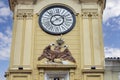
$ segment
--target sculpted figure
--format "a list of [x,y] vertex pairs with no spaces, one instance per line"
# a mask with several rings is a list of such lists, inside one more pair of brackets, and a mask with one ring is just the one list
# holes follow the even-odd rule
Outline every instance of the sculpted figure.
[[61,47],[58,45],[59,46],[55,46],[54,50],[51,50],[52,45],[48,45],[43,51],[42,55],[37,59],[39,60],[43,60],[41,59],[46,58],[50,61],[54,62],[55,59],[68,60],[75,63],[76,62],[74,58],[72,57],[71,53],[67,47],[64,51],[61,51]]

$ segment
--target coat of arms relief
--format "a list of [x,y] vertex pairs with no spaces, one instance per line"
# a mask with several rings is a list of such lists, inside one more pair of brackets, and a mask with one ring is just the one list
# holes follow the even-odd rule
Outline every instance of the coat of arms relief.
[[44,59],[46,59],[46,61],[44,61],[45,63],[50,64],[72,64],[76,63],[75,59],[73,58],[71,53],[69,49],[68,50],[68,46],[63,43],[65,43],[63,39],[62,38],[62,37],[58,38],[58,40],[57,38],[56,43],[49,44],[48,46],[44,48],[43,52],[38,58],[39,62],[40,61]]

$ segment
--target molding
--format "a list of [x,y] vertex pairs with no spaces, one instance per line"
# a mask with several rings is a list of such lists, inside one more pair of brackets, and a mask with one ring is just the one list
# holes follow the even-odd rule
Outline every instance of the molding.
[[82,17],[85,18],[90,18],[88,17],[94,18],[98,18],[98,12],[96,8],[96,10],[94,9],[88,9],[90,10],[86,9],[83,9],[82,12]]
[[23,18],[29,19],[33,19],[33,9],[18,9],[17,12],[17,19],[25,19]]
[[14,7],[18,4],[29,5],[31,5],[36,4],[37,0],[8,0],[9,2],[10,8],[13,12],[14,11]]
[[11,10],[14,11],[14,8],[17,4],[17,0],[7,0],[9,1],[9,5]]
[[106,6],[106,0],[98,0],[97,2],[102,8],[102,10],[104,10]]
[[43,65],[45,64],[41,65],[37,65],[37,68],[40,69],[40,68],[47,69],[76,69],[77,67],[77,65],[66,65],[54,64],[49,64]]
[[93,70],[89,69],[84,69],[83,68],[82,73],[104,73],[104,69],[97,69]]
[[114,67],[119,66],[120,68],[120,58],[105,58],[105,66],[110,66],[111,67],[116,66]]
[[7,72],[12,73],[32,73],[32,70],[18,70],[14,69],[16,70],[10,70]]
[[4,77],[8,77],[11,73],[15,73],[16,74],[18,73],[23,74],[27,74],[25,73],[31,74],[32,72],[32,70],[15,70],[17,69],[13,70],[11,69],[6,72],[5,73]]
[[108,57],[106,58],[105,59],[105,71],[120,71],[120,57]]
[[84,65],[84,69],[85,68],[89,69],[87,68],[91,69],[92,66],[95,66],[97,70],[98,69],[103,69],[103,65]]
[[[14,7],[18,4],[28,5],[32,5],[37,3],[37,0],[8,0],[9,2],[10,8],[13,12],[14,11]],[[93,2],[94,3],[98,3],[102,8],[102,10],[104,10],[106,5],[106,0],[78,0],[80,4],[81,3],[89,3]]]

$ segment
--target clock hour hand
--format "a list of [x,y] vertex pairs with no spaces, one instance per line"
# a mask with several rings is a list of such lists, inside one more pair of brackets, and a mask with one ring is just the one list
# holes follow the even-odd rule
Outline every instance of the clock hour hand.
[[60,19],[64,19],[60,16],[58,17],[54,16],[55,18],[56,19],[51,22],[53,22],[58,21],[56,20],[60,21]]
[[57,26],[61,25],[64,21],[63,17],[60,15],[55,15],[50,19],[52,20],[50,20],[53,25]]

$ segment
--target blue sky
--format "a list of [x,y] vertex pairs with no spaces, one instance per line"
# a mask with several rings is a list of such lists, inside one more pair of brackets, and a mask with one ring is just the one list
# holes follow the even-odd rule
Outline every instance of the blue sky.
[[[120,0],[107,0],[106,9],[104,10],[103,17],[103,30],[104,46],[105,56],[108,57],[117,57],[119,56],[120,58],[120,7],[119,3],[120,5]],[[5,80],[4,76],[4,72],[7,71],[9,64],[10,47],[11,43],[12,29],[12,15],[13,15],[9,8],[8,1],[9,0],[0,0],[0,80]]]

